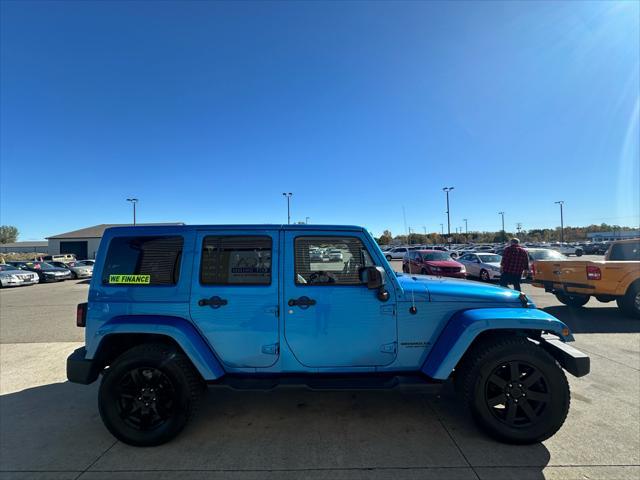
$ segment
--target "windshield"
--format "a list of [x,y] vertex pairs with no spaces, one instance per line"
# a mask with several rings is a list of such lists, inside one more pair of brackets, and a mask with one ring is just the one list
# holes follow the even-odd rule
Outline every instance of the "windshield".
[[427,253],[422,253],[422,256],[424,260],[429,261],[443,261],[452,260],[449,254],[448,254],[444,252],[431,252]]
[[553,250],[530,250],[529,255],[535,260],[562,260],[566,258],[565,256],[558,252]]
[[624,243],[614,244],[611,248],[609,260],[616,261],[636,261],[640,260],[640,242],[631,242],[629,243]]
[[499,263],[501,260],[501,256],[499,255],[478,255],[482,263]]
[[[48,263],[44,262],[40,262],[39,264],[34,264],[31,266],[36,268],[40,268],[42,270],[50,270],[59,268]],[[40,266],[38,267],[37,265],[38,265]]]
[[1,264],[0,267],[0,271],[18,270],[18,267],[16,267],[11,265]]

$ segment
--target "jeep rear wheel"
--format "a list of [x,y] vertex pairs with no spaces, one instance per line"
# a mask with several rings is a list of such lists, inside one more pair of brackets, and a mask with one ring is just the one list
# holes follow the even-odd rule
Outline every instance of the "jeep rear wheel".
[[460,370],[458,379],[465,400],[477,424],[491,436],[507,443],[524,444],[543,441],[557,432],[564,422],[568,413],[570,398],[569,386],[563,371],[559,364],[545,351],[537,345],[524,338],[505,338],[480,345],[472,351]]
[[589,301],[590,297],[589,295],[574,294],[556,293],[556,298],[562,303],[568,306],[573,307],[581,307],[585,305]]
[[107,369],[100,386],[99,397],[99,411],[104,424],[115,437],[128,444],[138,446],[149,446],[162,444],[170,440],[180,433],[196,410],[203,388],[201,379],[186,357],[170,346],[159,344],[145,344],[132,348],[124,353]]

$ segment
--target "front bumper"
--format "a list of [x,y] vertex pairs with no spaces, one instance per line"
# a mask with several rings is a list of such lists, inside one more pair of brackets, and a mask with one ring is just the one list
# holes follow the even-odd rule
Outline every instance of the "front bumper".
[[67,378],[71,383],[88,384],[92,383],[97,379],[100,372],[96,364],[93,360],[85,358],[86,354],[86,347],[82,347],[75,350],[67,359],[67,363],[66,367],[67,373]]
[[462,272],[444,273],[440,272],[442,273],[434,273],[431,275],[435,275],[443,277],[463,279],[467,277],[467,272]]
[[587,375],[590,371],[590,359],[587,355],[564,342],[554,335],[543,335],[539,344],[559,362],[563,368],[576,377],[581,377]]

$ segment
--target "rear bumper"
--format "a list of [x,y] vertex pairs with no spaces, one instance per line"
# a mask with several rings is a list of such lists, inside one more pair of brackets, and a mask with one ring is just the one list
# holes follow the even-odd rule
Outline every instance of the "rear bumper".
[[99,370],[96,364],[93,360],[85,358],[86,354],[85,346],[80,348],[75,350],[67,359],[67,378],[71,383],[88,384],[93,383],[98,378]]
[[581,377],[587,375],[590,371],[590,359],[586,354],[563,342],[555,336],[551,335],[543,335],[541,339],[540,345],[558,361],[564,369],[576,377]]
[[546,292],[555,293],[559,292],[562,293],[574,293],[578,294],[591,295],[595,294],[596,286],[580,283],[573,283],[567,282],[561,283],[545,280],[533,279],[532,286],[543,288]]

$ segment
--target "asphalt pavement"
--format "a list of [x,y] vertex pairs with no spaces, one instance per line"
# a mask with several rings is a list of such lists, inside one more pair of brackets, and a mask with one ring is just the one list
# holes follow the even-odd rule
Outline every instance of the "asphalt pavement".
[[449,386],[371,391],[312,392],[298,388],[281,388],[268,392],[242,392],[210,387],[199,415],[174,442],[155,448],[133,448],[115,440],[102,425],[97,410],[97,383],[87,386],[69,384],[65,378],[65,357],[83,341],[83,330],[75,326],[75,304],[86,300],[88,288],[86,280],[0,290],[0,479],[223,479],[295,479],[299,478],[416,479],[635,479],[640,477],[640,321],[621,315],[614,303],[602,304],[592,299],[584,308],[571,309],[558,303],[553,296],[525,284],[525,292],[542,308],[566,322],[576,334],[575,346],[592,356],[592,373],[579,379],[569,376],[572,392],[571,411],[564,426],[553,438],[531,446],[511,446],[492,441],[476,428]]

